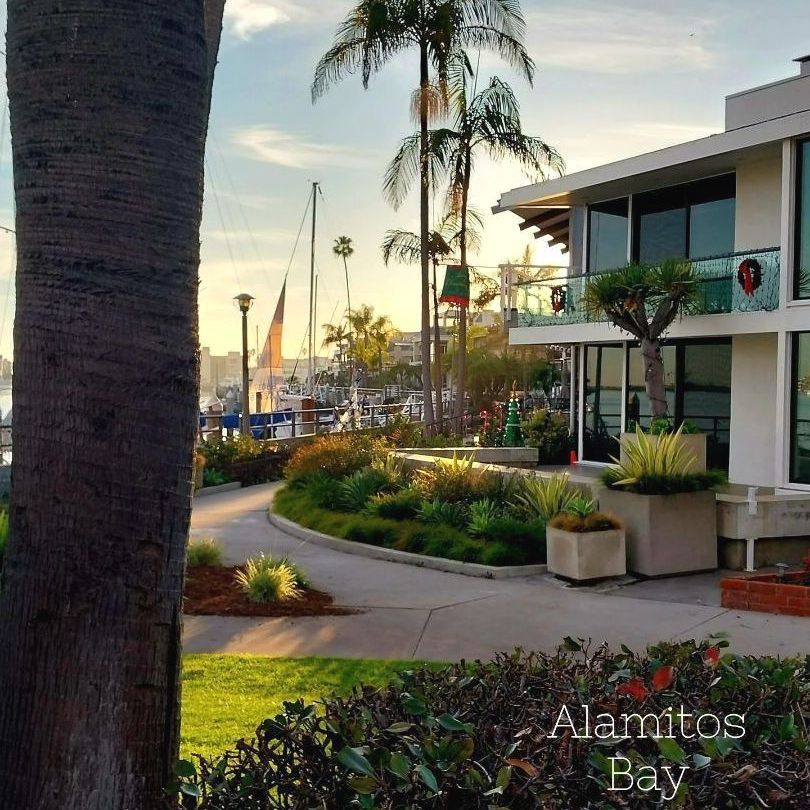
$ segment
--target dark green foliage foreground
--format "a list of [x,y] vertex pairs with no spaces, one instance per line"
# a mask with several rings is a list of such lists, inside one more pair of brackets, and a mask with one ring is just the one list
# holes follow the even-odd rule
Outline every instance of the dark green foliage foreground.
[[[557,654],[501,657],[491,664],[457,665],[441,671],[418,669],[387,688],[357,690],[349,698],[334,698],[313,706],[303,701],[285,704],[283,711],[260,724],[254,740],[241,742],[219,759],[182,763],[186,806],[209,810],[250,810],[375,808],[379,810],[526,808],[672,808],[742,810],[763,807],[797,810],[807,807],[810,764],[806,721],[810,711],[810,662],[733,656],[708,643],[662,644],[643,655],[599,649],[585,650],[569,639]],[[577,739],[566,726],[550,737],[564,705],[578,731],[585,727],[584,704],[595,715],[616,718],[635,713],[661,717],[671,708],[693,718],[683,728],[694,737],[695,718],[711,713],[724,722],[730,714],[744,715],[744,737],[734,741],[729,733],[714,737],[712,724],[706,724],[704,739],[688,739],[677,729],[673,738],[647,736],[636,727],[623,739]],[[610,791],[611,761],[621,756],[631,761],[634,777],[645,767],[686,769],[676,798],[662,803],[660,791],[643,791],[638,785],[625,792]]]

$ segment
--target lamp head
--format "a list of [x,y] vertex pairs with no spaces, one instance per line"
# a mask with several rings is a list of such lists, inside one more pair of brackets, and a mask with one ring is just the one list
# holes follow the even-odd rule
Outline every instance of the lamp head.
[[245,314],[251,309],[254,297],[246,293],[242,293],[235,297],[234,299],[240,311]]

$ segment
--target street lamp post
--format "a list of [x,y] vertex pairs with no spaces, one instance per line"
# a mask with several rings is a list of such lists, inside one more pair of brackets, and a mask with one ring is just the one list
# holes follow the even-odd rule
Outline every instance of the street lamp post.
[[249,394],[248,340],[248,324],[247,315],[252,306],[254,299],[250,294],[242,293],[234,298],[242,315],[242,400],[241,433],[251,437]]

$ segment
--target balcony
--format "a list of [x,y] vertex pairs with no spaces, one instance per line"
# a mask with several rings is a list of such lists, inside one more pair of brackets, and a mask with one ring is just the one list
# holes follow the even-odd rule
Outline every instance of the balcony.
[[[701,314],[771,311],[778,308],[780,283],[780,251],[777,247],[722,256],[693,260],[692,264],[700,278]],[[540,269],[540,278],[518,284],[518,326],[525,327],[565,325],[604,321],[603,317],[597,318],[588,314],[579,303],[589,274],[570,274],[571,270],[564,268]],[[745,259],[757,260],[760,270],[752,273],[747,283],[739,267]]]

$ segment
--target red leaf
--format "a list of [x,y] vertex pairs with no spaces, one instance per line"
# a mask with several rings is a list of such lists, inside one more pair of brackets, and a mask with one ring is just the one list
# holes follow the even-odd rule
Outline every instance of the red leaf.
[[720,662],[721,653],[719,647],[713,646],[706,650],[704,657],[704,662],[712,668],[716,668]]
[[652,678],[652,686],[655,691],[661,691],[670,687],[674,680],[675,674],[675,669],[671,666],[661,666],[656,671]]
[[639,702],[644,700],[649,693],[641,678],[634,677],[618,686],[616,690],[617,694],[624,695],[629,695]]
[[528,776],[532,778],[536,777],[539,773],[536,767],[526,760],[511,758],[505,759],[505,763],[521,770]]

